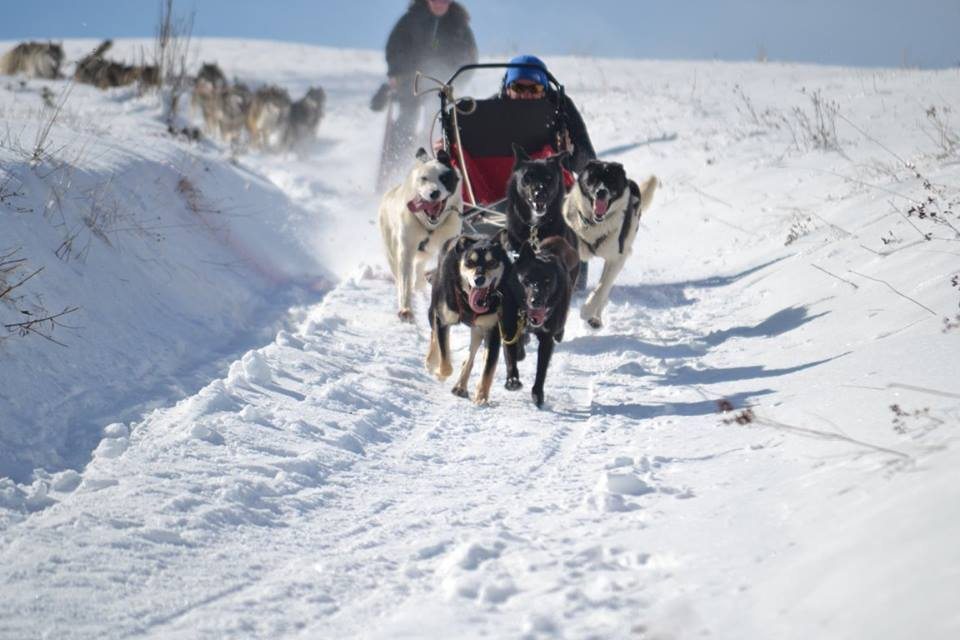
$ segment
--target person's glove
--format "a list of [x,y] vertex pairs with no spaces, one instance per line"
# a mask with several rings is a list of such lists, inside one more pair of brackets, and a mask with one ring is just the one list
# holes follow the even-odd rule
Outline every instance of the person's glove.
[[370,109],[375,112],[380,112],[386,107],[390,99],[391,93],[391,88],[390,84],[385,82],[378,89],[371,99],[370,104]]

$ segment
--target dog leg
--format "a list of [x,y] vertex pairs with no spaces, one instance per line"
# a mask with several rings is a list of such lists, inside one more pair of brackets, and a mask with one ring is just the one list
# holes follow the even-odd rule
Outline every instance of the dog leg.
[[608,301],[610,292],[616,278],[625,264],[625,259],[610,259],[604,261],[604,267],[598,285],[590,294],[580,310],[581,318],[587,321],[592,328],[596,329],[602,326],[601,315]]
[[437,342],[440,356],[439,361],[439,367],[435,374],[439,381],[445,381],[452,373],[452,367],[449,355],[449,326],[443,324],[439,322],[437,324]]
[[467,389],[470,376],[475,359],[476,354],[479,348],[483,338],[482,330],[476,327],[471,327],[471,331],[469,353],[461,368],[460,375],[458,381],[452,390],[452,394],[465,398],[469,397]]
[[519,377],[517,362],[522,359],[521,353],[524,338],[519,327],[515,310],[505,310],[501,322],[502,339],[506,341],[503,345],[504,360],[506,367],[506,378],[505,389],[512,391],[517,390],[523,387]]
[[550,334],[542,333],[538,335],[539,342],[537,368],[536,376],[534,384],[532,388],[532,399],[538,408],[542,408],[544,401],[544,386],[546,374],[552,355],[554,348],[554,337]]
[[487,332],[486,339],[487,348],[484,368],[482,377],[475,398],[475,403],[479,405],[488,403],[489,397],[489,393],[493,380],[499,356],[500,346],[500,342],[499,330],[495,325],[491,330]]
[[428,283],[425,272],[426,272],[427,260],[425,256],[418,256],[415,260],[415,278],[413,287],[417,289],[425,288]]
[[405,322],[413,322],[413,315],[411,307],[412,292],[414,273],[413,255],[409,250],[404,247],[399,253],[397,282],[398,302],[398,317]]
[[439,375],[441,359],[439,339],[439,319],[434,315],[431,316],[431,333],[429,349],[425,361],[425,365],[428,372],[432,375],[437,376]]

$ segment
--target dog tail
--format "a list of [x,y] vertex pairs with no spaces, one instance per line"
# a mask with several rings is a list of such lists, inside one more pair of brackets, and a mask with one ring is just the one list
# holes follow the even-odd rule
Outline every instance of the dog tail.
[[660,181],[656,175],[650,175],[646,180],[639,185],[640,196],[641,200],[641,214],[647,211],[652,204],[655,192],[660,185]]

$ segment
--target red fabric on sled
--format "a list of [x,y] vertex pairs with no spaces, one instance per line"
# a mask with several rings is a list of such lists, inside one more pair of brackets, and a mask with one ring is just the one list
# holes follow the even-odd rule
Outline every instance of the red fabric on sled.
[[[506,197],[506,192],[514,164],[514,157],[508,156],[473,157],[465,150],[463,154],[467,172],[478,204],[482,206],[487,206]],[[555,151],[550,145],[545,145],[541,150],[530,154],[532,159],[540,159],[554,155]],[[572,173],[564,169],[564,184],[567,191],[571,188],[575,180]],[[459,154],[454,146],[451,153],[453,164],[460,169]],[[464,202],[471,204],[465,180],[462,187]]]

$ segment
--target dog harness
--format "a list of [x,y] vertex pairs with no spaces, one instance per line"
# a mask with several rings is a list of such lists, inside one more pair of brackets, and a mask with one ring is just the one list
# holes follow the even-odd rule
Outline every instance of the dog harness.
[[528,242],[537,254],[538,252],[539,254],[541,241],[540,240],[538,230],[538,225],[531,225],[528,240]]
[[502,319],[498,320],[498,324],[502,345],[507,346],[511,346],[515,344],[520,340],[526,325],[526,312],[520,311],[518,318],[518,322],[517,329],[513,337],[509,339],[504,335],[504,329]]

